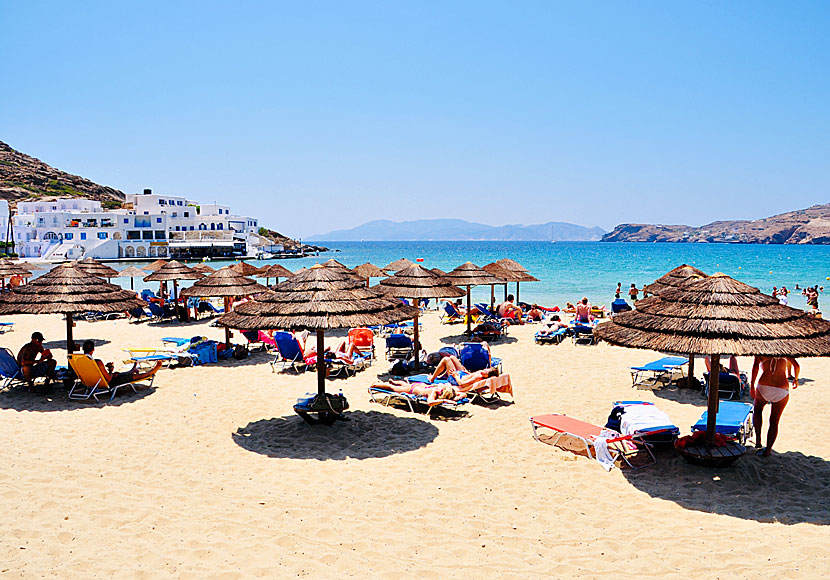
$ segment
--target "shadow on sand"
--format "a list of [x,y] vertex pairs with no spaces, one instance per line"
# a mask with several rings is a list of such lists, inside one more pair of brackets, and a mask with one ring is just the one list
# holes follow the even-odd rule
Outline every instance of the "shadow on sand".
[[349,421],[338,421],[329,427],[320,425],[310,426],[298,416],[292,415],[266,419],[250,423],[232,435],[235,442],[243,449],[276,458],[332,460],[379,458],[416,450],[427,445],[437,437],[438,430],[435,426],[421,419],[409,417],[400,417],[391,413],[354,411],[345,413]]
[[[446,336],[439,338],[440,342],[446,345],[457,345],[466,342],[472,342],[468,335],[462,333],[460,334]],[[506,344],[510,344],[518,342],[518,338],[511,336],[503,336],[502,338],[492,341],[488,341],[488,343],[491,347]]]
[[115,406],[136,402],[155,392],[155,387],[149,388],[137,385],[137,393],[128,387],[120,388],[114,399],[110,402],[109,395],[101,395],[99,403],[94,400],[84,401],[68,400],[68,390],[58,383],[52,393],[45,395],[29,392],[24,386],[16,386],[0,393],[0,408],[20,411],[45,412],[70,411],[94,407]]
[[623,470],[623,474],[635,488],[653,497],[674,502],[686,509],[729,516],[766,523],[830,525],[830,463],[822,458],[791,451],[762,458],[754,454],[755,449],[750,447],[748,453],[731,467],[715,469],[690,464],[670,450],[658,453],[658,465],[638,471]]
[[[58,340],[47,341],[43,343],[44,348],[55,350],[62,350],[66,351],[66,339]],[[111,343],[111,341],[104,339],[99,339],[88,339],[93,341],[96,348]],[[78,349],[80,349],[83,343],[88,338],[78,337],[72,337]]]

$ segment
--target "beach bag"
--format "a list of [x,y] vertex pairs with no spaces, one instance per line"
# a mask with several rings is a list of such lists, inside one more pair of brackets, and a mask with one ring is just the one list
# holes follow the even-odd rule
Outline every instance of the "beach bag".
[[247,358],[249,355],[249,351],[245,345],[235,345],[233,352],[233,358],[237,360],[241,360]]

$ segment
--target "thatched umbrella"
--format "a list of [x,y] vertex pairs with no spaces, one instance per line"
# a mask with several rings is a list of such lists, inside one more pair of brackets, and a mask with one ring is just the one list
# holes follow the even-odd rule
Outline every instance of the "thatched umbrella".
[[56,313],[65,315],[67,328],[67,349],[70,354],[75,350],[72,336],[73,314],[92,311],[105,313],[120,312],[143,306],[144,302],[136,297],[135,293],[121,288],[89,274],[70,264],[61,264],[25,286],[21,286],[0,297],[0,314],[49,314]]
[[159,259],[153,262],[152,262],[144,267],[145,270],[154,272],[162,267],[168,263],[168,261],[163,259]]
[[42,270],[48,270],[49,268],[33,262],[23,261],[15,262],[16,265],[25,269],[31,272]]
[[24,278],[29,278],[32,276],[32,272],[15,262],[4,258],[5,259],[0,259],[0,287],[5,287],[5,280],[14,276],[20,276]]
[[110,279],[118,276],[118,272],[114,269],[90,257],[88,257],[75,263],[76,267],[89,274],[102,278]]
[[353,278],[364,282],[364,279],[360,275],[356,273],[351,269],[339,262],[333,259],[329,259],[320,266],[325,267],[323,268],[333,269]]
[[271,277],[275,277],[275,284],[279,284],[279,278],[289,278],[295,275],[291,271],[279,264],[273,264],[263,268],[258,277],[265,277],[266,281],[266,286],[268,286],[268,282]]
[[446,276],[446,272],[438,268],[433,268],[429,270],[431,271],[431,272],[439,276]]
[[260,275],[261,269],[246,262],[240,261],[230,266],[232,269],[243,276],[255,276]]
[[414,339],[416,355],[415,360],[415,367],[417,370],[419,363],[418,353],[420,352],[418,320],[419,310],[419,300],[423,298],[448,298],[464,296],[465,292],[443,277],[437,275],[417,264],[414,264],[397,272],[392,276],[380,281],[380,285],[387,294],[399,298],[413,298],[416,309],[414,317]]
[[198,280],[204,277],[203,273],[198,272],[176,260],[174,260],[164,264],[163,266],[148,276],[144,278],[144,281],[159,281],[160,285],[167,281],[173,281],[173,296],[174,304],[178,302],[177,281],[182,280]]
[[[231,312],[232,301],[234,297],[255,295],[267,291],[266,287],[259,284],[254,280],[241,275],[231,265],[198,280],[190,287],[182,290],[181,295],[185,297],[221,297],[224,301],[225,312]],[[229,346],[231,338],[229,327],[225,327],[225,341]]]
[[661,291],[671,287],[677,287],[684,283],[691,278],[698,278],[707,276],[704,272],[695,267],[684,264],[673,269],[650,284],[644,286],[643,289],[644,294],[650,294],[655,295],[660,294]]
[[[516,301],[518,304],[520,297],[520,293],[519,282],[529,282],[540,281],[530,274],[529,271],[516,261],[509,258],[504,258],[494,262],[504,269],[512,272],[521,278],[516,280]],[[505,285],[505,299],[506,301],[507,289],[507,285]]]
[[365,288],[362,281],[341,270],[316,265],[303,272],[296,274],[273,289],[257,296],[254,300],[240,305],[231,313],[227,313],[217,320],[217,324],[243,330],[284,329],[304,329],[315,330],[317,335],[318,375],[318,395],[325,396],[324,334],[326,329],[345,328],[387,324],[413,318],[416,309],[403,304],[398,300],[384,295],[378,290]]
[[130,278],[131,286],[131,290],[134,290],[134,277],[143,277],[148,273],[141,269],[131,266],[117,273],[117,277],[126,277]]
[[616,345],[666,352],[687,353],[712,356],[708,403],[707,445],[714,440],[716,415],[718,407],[718,387],[720,354],[730,354],[742,356],[809,357],[830,355],[830,322],[808,316],[803,311],[779,304],[776,298],[763,294],[757,289],[719,273],[712,276],[688,281],[679,287],[662,289],[660,294],[638,301],[636,310],[617,314],[611,321],[598,325],[594,332],[597,337]]
[[190,267],[192,269],[206,275],[210,275],[217,270],[213,268],[205,262],[201,262],[197,264]]
[[386,271],[396,272],[403,269],[413,265],[413,262],[405,258],[402,258],[389,264],[382,269]]
[[384,271],[371,263],[367,262],[352,269],[353,272],[366,280],[366,286],[369,287],[371,277],[381,277],[385,278],[387,275]]
[[[495,262],[483,266],[483,269],[489,272],[503,281],[505,292],[505,301],[507,296],[507,287],[509,282],[520,282],[523,278],[519,273],[504,268]],[[494,284],[491,288],[491,308],[495,307]]]
[[483,269],[468,261],[449,272],[445,275],[445,279],[457,286],[466,286],[467,324],[466,334],[471,334],[471,287],[477,285],[501,284],[502,280]]
[[[691,279],[706,277],[705,272],[686,264],[684,264],[671,270],[650,284],[643,287],[644,299],[649,294],[656,295],[669,288],[673,288],[680,287]],[[689,363],[688,376],[690,379],[694,377],[695,371],[695,354],[688,354]]]

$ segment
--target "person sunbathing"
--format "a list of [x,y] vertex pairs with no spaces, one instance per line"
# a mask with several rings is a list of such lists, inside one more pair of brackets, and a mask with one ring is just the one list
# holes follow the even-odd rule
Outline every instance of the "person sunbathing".
[[[723,373],[727,373],[731,374],[740,379],[740,373],[737,359],[734,355],[730,355],[728,364],[728,368],[724,367],[721,363],[719,372]],[[704,360],[708,372],[711,373],[711,360],[709,356],[706,356]]]
[[453,386],[444,384],[434,385],[415,383],[411,384],[407,382],[398,380],[391,380],[388,382],[381,382],[373,384],[372,388],[386,389],[398,393],[412,394],[419,396],[426,396],[428,405],[437,405],[446,402],[454,402],[464,398],[464,393],[456,390]]
[[524,324],[522,309],[514,303],[515,297],[511,294],[509,294],[506,301],[499,305],[497,309],[497,314],[502,318],[506,318],[510,320],[512,324]]
[[591,322],[594,318],[591,312],[591,306],[589,302],[587,297],[583,297],[581,301],[577,304],[575,309],[576,317],[576,321],[580,323],[587,324]]
[[529,310],[528,309],[527,315],[529,319],[535,321],[539,321],[543,320],[544,316],[542,312],[539,308],[537,304],[533,304]]
[[569,326],[561,322],[559,315],[553,315],[537,333],[541,336],[549,336],[554,334],[558,331],[563,328],[567,328]]
[[114,372],[114,364],[111,362],[105,364],[99,359],[93,357],[95,346],[93,340],[86,340],[82,347],[83,353],[94,360],[108,384],[112,387],[129,383],[137,382],[155,375],[162,365],[162,361],[158,361],[154,367],[148,371],[143,373],[138,371],[138,363],[136,362],[130,370],[121,372]]
[[469,372],[461,363],[457,357],[451,355],[443,358],[432,374],[429,378],[430,383],[434,383],[437,379],[446,378],[450,384],[457,387],[463,391],[468,390],[475,383],[490,377],[498,376],[499,373],[497,367],[490,367],[479,371]]

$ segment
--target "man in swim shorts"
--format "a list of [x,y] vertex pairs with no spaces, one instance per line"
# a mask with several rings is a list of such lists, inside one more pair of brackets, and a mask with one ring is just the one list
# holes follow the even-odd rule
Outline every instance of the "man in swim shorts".
[[[753,422],[758,450],[757,455],[767,456],[771,455],[773,445],[777,437],[780,418],[789,400],[789,381],[788,376],[792,370],[792,383],[793,389],[797,388],[800,367],[796,359],[785,357],[768,357],[756,356],[752,371],[750,393],[754,400],[754,409]],[[765,447],[761,445],[761,434],[763,423],[762,411],[767,404],[771,404],[770,422]]]

